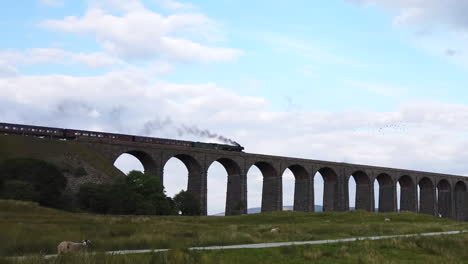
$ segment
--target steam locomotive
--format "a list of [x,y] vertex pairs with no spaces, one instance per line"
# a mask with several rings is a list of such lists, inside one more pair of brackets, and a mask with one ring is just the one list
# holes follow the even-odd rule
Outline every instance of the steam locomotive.
[[196,142],[161,138],[138,136],[113,133],[108,133],[82,130],[47,127],[27,125],[4,123],[0,123],[0,133],[35,136],[40,137],[49,137],[70,140],[72,140],[83,137],[88,137],[121,141],[125,141],[147,143],[156,144],[173,145],[189,147],[212,149],[230,151],[243,151],[244,147],[236,143],[238,145],[232,145],[212,143]]

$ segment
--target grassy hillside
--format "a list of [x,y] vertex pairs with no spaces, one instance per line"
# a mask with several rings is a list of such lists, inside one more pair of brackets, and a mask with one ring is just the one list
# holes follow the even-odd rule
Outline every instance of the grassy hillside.
[[46,160],[55,164],[63,169],[74,165],[70,160],[77,160],[86,164],[107,175],[121,175],[122,173],[114,167],[112,163],[97,153],[89,149],[85,145],[70,141],[62,141],[55,139],[40,138],[11,135],[2,135],[0,137],[0,163],[4,160],[15,158],[30,158]]
[[[108,250],[156,248],[183,248],[191,246],[221,245],[251,243],[328,239],[361,236],[430,232],[468,229],[468,223],[458,222],[453,220],[409,213],[400,213],[380,214],[357,211],[341,213],[314,213],[282,212],[226,217],[186,217],[178,216],[156,217],[134,216],[106,216],[71,213],[40,207],[33,203],[0,200],[0,256],[46,253],[55,253],[57,244],[64,240],[78,241],[86,238],[94,241],[92,250],[102,251]],[[279,233],[270,233],[271,228],[279,228]],[[391,222],[385,222],[383,218],[390,218]]]

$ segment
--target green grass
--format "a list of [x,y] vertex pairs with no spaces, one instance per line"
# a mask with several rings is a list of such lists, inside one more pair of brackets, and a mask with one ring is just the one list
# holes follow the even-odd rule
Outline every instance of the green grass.
[[[432,232],[468,229],[468,223],[458,222],[453,220],[409,213],[399,213],[380,214],[356,211],[340,213],[314,213],[282,212],[226,217],[207,216],[203,217],[161,216],[148,217],[144,216],[107,216],[71,213],[40,207],[33,203],[0,200],[0,256],[9,256],[29,254],[45,254],[56,253],[56,247],[59,242],[65,240],[79,241],[83,239],[93,240],[92,250],[102,251],[128,249],[175,248],[185,248],[194,246],[222,245],[252,243],[313,240],[364,236]],[[279,228],[279,233],[270,233],[271,228]],[[390,218],[391,222],[385,222],[383,218]]]
[[246,249],[203,251],[190,251],[182,249],[176,249],[164,253],[140,254],[113,256],[101,254],[93,255],[68,255],[46,260],[38,256],[19,261],[11,260],[0,260],[0,264],[33,264],[64,263],[76,264],[87,263],[92,264],[97,263],[130,264],[134,263],[149,264],[163,263],[178,264],[231,264],[238,263],[247,264],[270,263],[298,264],[303,263],[377,263],[381,264],[390,263],[435,263],[439,264],[456,263],[468,263],[468,252],[466,248],[468,241],[468,234],[431,237],[422,237],[353,242],[322,245],[296,246],[261,249]]
[[113,166],[112,162],[106,159],[96,152],[88,148],[85,144],[81,144],[73,141],[62,141],[54,139],[41,138],[0,134],[0,162],[8,159],[19,158],[30,158],[39,159],[51,162],[62,168],[69,166],[66,162],[66,157],[73,157],[81,161],[86,163],[107,175],[122,175],[122,172]]

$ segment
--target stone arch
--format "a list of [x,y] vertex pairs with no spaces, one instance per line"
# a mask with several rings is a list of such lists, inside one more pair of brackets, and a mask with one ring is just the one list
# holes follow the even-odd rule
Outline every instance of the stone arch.
[[417,212],[417,187],[411,177],[407,175],[402,175],[404,176],[399,177],[398,182],[400,186],[400,211],[406,211]]
[[308,171],[306,170],[304,166],[297,164],[293,164],[286,168],[291,171],[294,176],[295,180],[294,187],[294,198],[293,211],[301,211],[308,212],[313,211],[313,190],[310,175]]
[[[358,171],[354,171],[348,179],[348,183],[352,176],[356,184],[355,203],[355,210],[361,210],[374,211],[373,204],[373,190],[370,178],[365,172],[361,170],[356,170]],[[348,186],[349,189],[349,183]]]
[[202,165],[192,156],[188,154],[176,154],[167,158],[163,164],[163,169],[166,164],[171,158],[176,158],[182,162],[185,166],[187,168],[188,174],[187,192],[191,193],[193,195],[199,200],[201,212],[202,215],[206,215],[207,213],[206,175],[206,171],[204,171]]
[[455,185],[454,190],[454,194],[455,216],[457,220],[459,220],[463,221],[467,219],[467,211],[466,207],[467,203],[466,204],[467,194],[467,188],[466,183],[462,181],[458,181]]
[[323,211],[334,211],[338,209],[339,198],[338,183],[338,177],[336,172],[332,168],[328,167],[321,167],[318,171],[322,177],[324,182],[323,195]]
[[168,160],[173,157],[178,159],[183,162],[187,169],[189,173],[189,178],[190,176],[190,174],[201,174],[202,172],[202,167],[200,163],[193,157],[191,155],[185,154],[176,154],[169,158]]
[[444,179],[440,179],[437,185],[437,197],[438,203],[437,201],[438,209],[438,214],[443,217],[447,217],[447,218],[452,216],[452,203],[451,186],[448,180]]
[[257,167],[260,171],[262,173],[263,179],[262,193],[261,210],[262,212],[275,211],[282,211],[282,183],[281,178],[278,173],[274,166],[270,163],[265,161],[258,161],[251,165],[249,168],[253,166]]
[[378,211],[381,212],[395,212],[396,210],[396,193],[395,184],[393,180],[389,174],[385,173],[380,173],[376,178],[377,181],[379,185],[379,196]]
[[143,167],[145,173],[155,176],[160,176],[158,172],[158,168],[157,164],[151,155],[144,151],[138,150],[129,150],[119,154],[113,161],[113,165],[117,160],[117,159],[123,155],[124,154],[128,154],[134,157],[139,160]]
[[237,215],[242,214],[246,212],[246,201],[244,200],[243,189],[243,184],[244,180],[242,176],[242,171],[240,165],[235,161],[229,158],[222,157],[215,160],[208,166],[208,168],[216,161],[220,163],[223,166],[227,173],[227,187],[226,196],[225,211],[225,215]]
[[433,215],[435,215],[435,189],[434,184],[431,179],[430,180],[428,177],[424,177],[420,179],[418,183],[420,191],[419,206],[419,213]]

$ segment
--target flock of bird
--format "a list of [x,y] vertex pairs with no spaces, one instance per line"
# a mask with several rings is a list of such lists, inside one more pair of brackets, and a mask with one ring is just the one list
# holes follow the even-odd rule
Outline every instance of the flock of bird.
[[398,134],[407,132],[409,130],[409,126],[407,123],[401,122],[394,122],[396,123],[380,124],[374,124],[368,123],[367,126],[353,129],[353,130],[357,132],[360,131],[371,131],[382,135],[389,134]]

